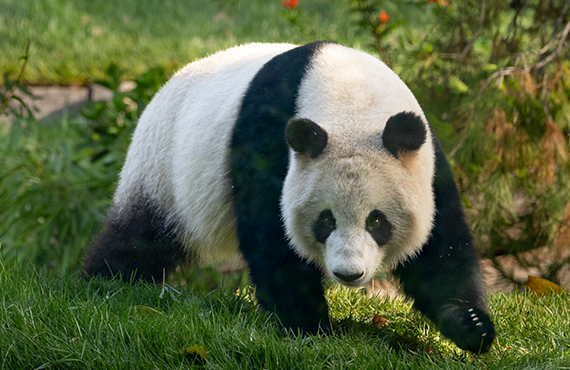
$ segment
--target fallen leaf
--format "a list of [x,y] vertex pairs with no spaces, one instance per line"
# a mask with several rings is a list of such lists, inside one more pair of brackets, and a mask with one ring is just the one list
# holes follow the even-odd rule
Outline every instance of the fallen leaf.
[[132,308],[133,312],[141,316],[145,316],[154,315],[160,314],[161,312],[151,307],[141,305],[137,305]]
[[191,347],[185,348],[178,351],[183,354],[186,358],[188,360],[192,362],[197,363],[204,364],[208,357],[208,352],[202,347],[201,347],[196,344]]
[[540,297],[545,295],[549,293],[553,293],[557,294],[561,293],[565,291],[565,289],[556,284],[549,281],[545,279],[533,276],[528,276],[526,284],[526,288],[536,295]]
[[388,320],[384,317],[380,315],[374,315],[373,320],[372,320],[374,325],[379,329],[380,329],[388,324]]

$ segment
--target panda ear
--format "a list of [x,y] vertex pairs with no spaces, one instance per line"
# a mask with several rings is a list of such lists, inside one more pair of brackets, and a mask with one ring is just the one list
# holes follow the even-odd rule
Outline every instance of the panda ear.
[[401,112],[389,118],[382,135],[382,141],[383,145],[394,157],[398,158],[401,153],[416,151],[425,143],[427,135],[427,131],[423,121],[417,114],[410,112]]
[[327,145],[328,137],[327,132],[316,123],[308,119],[290,119],[286,127],[285,137],[288,145],[291,148],[296,152],[314,159],[318,157],[323,151]]

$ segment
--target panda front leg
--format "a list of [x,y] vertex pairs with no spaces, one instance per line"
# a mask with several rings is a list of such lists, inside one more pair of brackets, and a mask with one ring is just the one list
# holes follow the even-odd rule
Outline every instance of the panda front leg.
[[467,244],[451,246],[445,248],[443,244],[437,245],[428,243],[420,255],[415,258],[400,265],[395,271],[395,275],[400,279],[405,293],[414,300],[414,307],[437,325],[443,335],[457,344],[460,348],[476,353],[483,353],[488,352],[495,337],[495,330],[488,311],[480,274],[476,261],[468,261],[465,256],[470,255],[476,258],[475,254],[471,245]]
[[263,307],[275,313],[284,327],[307,334],[315,334],[320,329],[325,332],[329,332],[331,328],[328,315],[328,307],[325,299],[321,273],[316,267],[301,260],[290,248],[284,237],[279,217],[266,218],[238,217],[238,232],[240,243],[240,249],[249,266],[250,276],[252,281],[256,287],[256,297]]
[[488,311],[483,280],[477,256],[469,228],[465,220],[459,195],[450,169],[437,140],[433,140],[436,151],[436,170],[433,189],[435,194],[436,214],[430,238],[419,254],[396,268],[394,273],[400,280],[407,295],[414,299],[414,306],[438,326],[443,335],[455,342],[460,348],[476,353],[488,352],[495,338],[495,328]]
[[284,142],[277,146],[267,144],[282,136],[282,129],[277,125],[267,125],[275,131],[268,130],[258,134],[255,141],[239,129],[235,132],[231,168],[231,178],[233,186],[233,204],[240,250],[249,266],[251,279],[256,287],[256,296],[263,307],[276,313],[284,327],[308,333],[315,333],[320,329],[327,333],[331,329],[322,280],[322,273],[317,267],[302,260],[290,247],[283,228],[280,201],[283,185],[288,165],[288,152]]

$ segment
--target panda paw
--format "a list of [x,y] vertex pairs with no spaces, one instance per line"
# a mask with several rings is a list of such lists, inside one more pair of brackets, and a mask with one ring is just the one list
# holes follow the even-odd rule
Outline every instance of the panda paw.
[[488,352],[496,336],[494,325],[488,313],[479,308],[465,304],[448,306],[444,309],[440,317],[440,329],[443,335],[452,340],[459,348],[479,354]]

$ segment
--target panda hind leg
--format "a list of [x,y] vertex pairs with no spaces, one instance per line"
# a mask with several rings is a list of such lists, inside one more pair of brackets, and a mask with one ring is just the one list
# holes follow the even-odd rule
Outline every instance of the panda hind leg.
[[142,279],[149,282],[161,282],[178,265],[186,259],[186,254],[183,246],[177,239],[174,227],[168,223],[160,210],[150,202],[140,200],[136,202],[129,202],[132,206],[120,211],[115,207],[108,216],[103,230],[88,252],[84,267],[87,276],[100,276],[108,278],[118,277],[126,281]]

